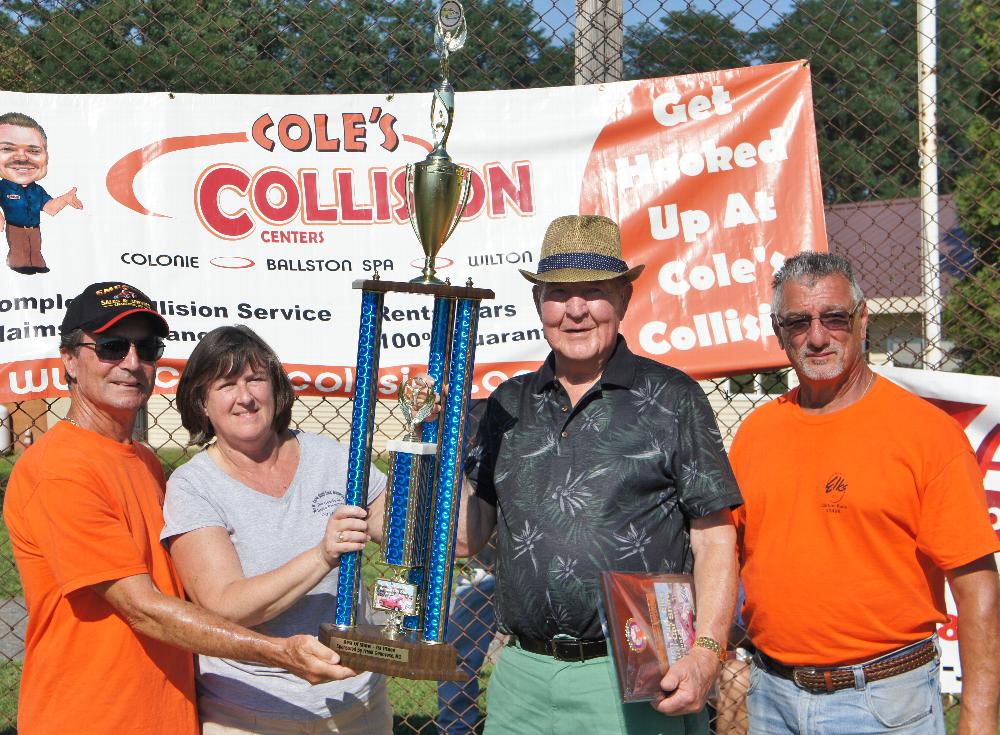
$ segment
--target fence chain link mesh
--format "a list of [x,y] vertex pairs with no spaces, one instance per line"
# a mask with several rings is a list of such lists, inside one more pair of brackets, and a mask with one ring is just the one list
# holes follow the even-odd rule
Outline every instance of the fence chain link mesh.
[[[797,59],[810,60],[830,248],[854,259],[870,309],[869,354],[872,363],[996,374],[1000,363],[1000,68],[1000,10],[993,0],[937,0],[937,134],[941,293],[924,294],[921,282],[917,49],[930,41],[917,33],[918,2],[910,0],[482,0],[466,3],[470,41],[452,77],[459,90],[510,89],[662,76]],[[6,0],[0,8],[0,90],[55,93],[175,92],[289,94],[413,92],[431,88],[433,4],[428,0]],[[0,540],[0,731],[14,732],[26,612],[5,529]],[[704,381],[727,442],[749,410],[790,386],[788,371]],[[69,402],[59,399],[8,404],[6,421],[14,440],[10,453],[0,457],[0,492],[21,451],[64,415]],[[433,683],[392,680],[390,691],[398,733],[436,732],[437,693]],[[170,471],[189,455],[171,397],[155,397],[149,405],[146,438]],[[723,671],[714,724],[716,733],[746,733],[747,665],[734,658]],[[349,399],[299,399],[293,416],[296,426],[346,439],[352,410]],[[377,444],[402,433],[401,421],[384,405],[377,415]],[[925,322],[936,307],[944,312],[941,336],[928,341]],[[481,676],[485,686],[498,642],[494,641]],[[946,698],[950,728],[957,714],[956,699]]]

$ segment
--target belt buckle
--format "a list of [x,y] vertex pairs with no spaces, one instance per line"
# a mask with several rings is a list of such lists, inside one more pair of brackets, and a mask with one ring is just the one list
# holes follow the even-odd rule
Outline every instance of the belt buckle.
[[[560,661],[577,662],[581,662],[584,660],[583,655],[582,642],[578,639],[572,637],[565,634],[558,634],[549,641],[550,648],[553,658]],[[570,653],[575,646],[575,651]]]
[[813,675],[817,673],[817,669],[814,667],[794,667],[792,670],[792,680],[795,685],[802,689],[809,691],[813,691],[815,687],[809,685],[799,679],[799,675]]

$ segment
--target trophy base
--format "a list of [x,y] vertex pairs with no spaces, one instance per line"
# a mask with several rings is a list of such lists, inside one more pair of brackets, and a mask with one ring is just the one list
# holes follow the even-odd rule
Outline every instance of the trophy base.
[[433,276],[420,276],[410,280],[409,283],[414,284],[437,285],[445,285],[445,282]]
[[417,639],[413,633],[404,633],[396,638],[388,638],[381,626],[361,624],[349,629],[338,628],[335,624],[322,624],[319,636],[320,642],[338,652],[342,664],[359,672],[367,671],[416,680],[459,681],[466,679],[466,675],[457,668],[457,650],[450,643],[429,644]]

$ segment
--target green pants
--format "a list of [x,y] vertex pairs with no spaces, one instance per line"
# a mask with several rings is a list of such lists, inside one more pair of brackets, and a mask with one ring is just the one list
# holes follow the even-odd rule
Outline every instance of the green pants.
[[623,704],[611,661],[607,656],[583,662],[564,662],[509,646],[503,651],[488,684],[487,717],[484,735],[679,735],[708,735],[710,717],[705,709],[694,715],[669,717],[654,711],[648,702]]

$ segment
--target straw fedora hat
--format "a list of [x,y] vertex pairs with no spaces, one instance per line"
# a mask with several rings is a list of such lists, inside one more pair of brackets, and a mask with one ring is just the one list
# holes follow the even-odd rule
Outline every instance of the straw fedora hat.
[[532,283],[574,282],[597,281],[623,277],[630,281],[636,280],[644,268],[642,264],[630,269],[622,258],[619,226],[612,220],[600,215],[568,215],[556,218],[549,226],[544,237],[536,274],[520,268],[520,273]]

